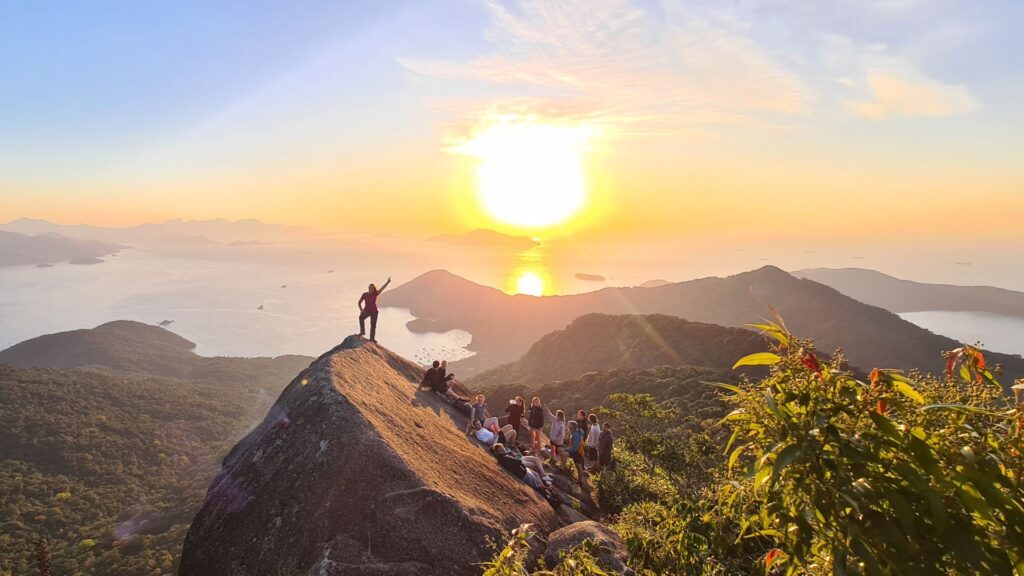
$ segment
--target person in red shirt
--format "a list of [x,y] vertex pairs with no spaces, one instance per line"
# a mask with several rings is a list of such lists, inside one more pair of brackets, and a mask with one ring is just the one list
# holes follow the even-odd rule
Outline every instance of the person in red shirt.
[[358,304],[360,311],[359,319],[360,327],[360,336],[365,336],[366,332],[365,327],[365,322],[366,318],[370,319],[371,326],[370,331],[370,342],[376,342],[375,334],[378,316],[377,298],[391,282],[390,276],[384,285],[378,290],[374,284],[370,284],[367,292],[363,293],[359,299]]

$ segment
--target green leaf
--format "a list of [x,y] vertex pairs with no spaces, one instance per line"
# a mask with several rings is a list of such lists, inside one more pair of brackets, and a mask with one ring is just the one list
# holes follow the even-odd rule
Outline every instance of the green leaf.
[[773,474],[777,475],[787,466],[802,455],[803,448],[802,444],[793,443],[787,446],[779,453],[774,463]]
[[772,365],[778,363],[781,359],[779,355],[769,352],[762,352],[751,354],[742,358],[734,364],[733,369],[743,366],[766,365]]
[[966,412],[980,414],[997,417],[1002,417],[999,413],[973,406],[961,404],[932,404],[920,408],[925,411],[936,410],[944,410]]
[[714,383],[714,386],[739,394],[743,393],[744,391],[743,389],[735,385],[724,383]]
[[728,460],[728,469],[731,470],[738,459],[746,447],[746,445],[741,445],[732,452]]
[[926,399],[909,384],[901,380],[894,380],[893,385],[898,392],[920,404],[924,404]]

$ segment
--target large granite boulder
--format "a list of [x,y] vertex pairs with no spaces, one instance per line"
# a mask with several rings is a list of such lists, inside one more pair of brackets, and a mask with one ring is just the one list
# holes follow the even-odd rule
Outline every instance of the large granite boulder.
[[548,534],[564,523],[548,503],[521,482],[497,466],[493,458],[463,434],[466,418],[441,397],[418,389],[423,369],[375,344],[350,336],[343,344],[312,363],[284,391],[263,422],[230,451],[190,529],[183,547],[180,576],[318,575],[478,575],[479,565],[493,554],[488,542],[502,542],[507,532],[523,523],[532,523],[540,534]]
[[602,568],[615,574],[631,576],[635,573],[628,566],[629,554],[624,544],[617,534],[599,522],[588,520],[574,523],[553,532],[548,536],[548,546],[545,555],[545,561],[548,567],[556,567],[561,561],[562,554],[588,540],[595,542],[603,549],[603,553],[599,554],[597,559]]

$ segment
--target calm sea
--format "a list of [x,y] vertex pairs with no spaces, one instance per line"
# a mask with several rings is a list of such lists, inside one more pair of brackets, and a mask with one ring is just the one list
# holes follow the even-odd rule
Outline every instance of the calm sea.
[[[345,237],[307,246],[282,245],[234,247],[225,245],[128,249],[100,264],[83,266],[60,264],[46,268],[24,267],[0,268],[0,349],[42,334],[95,326],[111,320],[126,319],[155,324],[169,319],[168,329],[196,343],[198,354],[240,356],[319,355],[358,330],[356,301],[369,282],[382,283],[390,274],[394,287],[430,270],[443,268],[474,281],[510,292],[541,289],[545,294],[586,292],[608,286],[636,285],[657,278],[680,281],[703,276],[732,274],[767,264],[769,253],[774,263],[790,270],[821,265],[835,257],[795,249],[781,254],[698,244],[658,253],[625,245],[586,252],[544,247],[523,252],[491,248],[463,248],[398,238]],[[982,314],[926,312],[902,316],[937,333],[972,342],[979,339],[992,349],[1013,353],[1024,352],[1024,320]],[[458,330],[440,334],[411,334],[404,326],[412,317],[404,310],[382,309],[377,339],[401,355],[423,362],[436,358],[458,359],[467,355],[471,334]],[[577,273],[606,275],[606,282],[577,278]]]

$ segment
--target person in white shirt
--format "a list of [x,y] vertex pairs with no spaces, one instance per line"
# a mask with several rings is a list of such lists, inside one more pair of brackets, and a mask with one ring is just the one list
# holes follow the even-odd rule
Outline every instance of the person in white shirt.
[[507,445],[514,446],[517,433],[512,426],[507,424],[503,427],[499,427],[498,417],[490,417],[483,422],[475,421],[472,424],[473,433],[477,439],[489,447],[497,442]]
[[599,439],[601,432],[601,428],[596,414],[590,413],[588,420],[590,425],[590,429],[586,440],[587,446],[586,455],[591,464],[595,464],[598,460],[598,453]]

